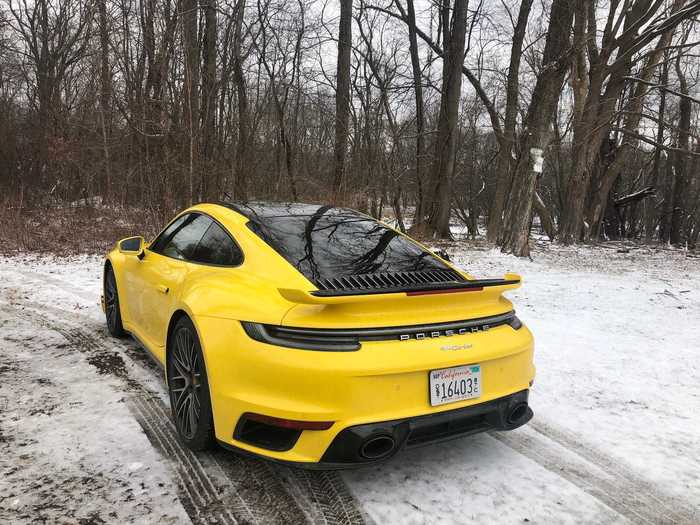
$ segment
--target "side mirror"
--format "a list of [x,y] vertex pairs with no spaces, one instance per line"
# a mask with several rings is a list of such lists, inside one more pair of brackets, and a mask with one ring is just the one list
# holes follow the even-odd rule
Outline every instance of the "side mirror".
[[141,236],[136,236],[124,239],[123,239],[118,242],[118,248],[121,253],[127,255],[135,255],[142,259],[144,252],[144,238]]

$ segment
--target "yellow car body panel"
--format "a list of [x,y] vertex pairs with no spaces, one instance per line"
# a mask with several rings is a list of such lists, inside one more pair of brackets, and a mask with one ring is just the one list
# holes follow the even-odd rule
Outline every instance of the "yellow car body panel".
[[[314,291],[317,287],[246,226],[248,218],[231,209],[217,204],[201,204],[184,211],[206,214],[226,228],[245,256],[240,266],[220,267],[190,262],[155,253],[146,244],[143,258],[119,252],[118,245],[105,256],[116,277],[123,328],[135,336],[160,363],[165,365],[168,330],[174,316],[184,313],[193,321],[204,353],[217,441],[269,458],[304,464],[318,463],[341,430],[357,425],[430,415],[485,403],[528,389],[535,376],[532,333],[524,326],[517,330],[506,324],[485,331],[435,338],[362,342],[358,351],[316,351],[276,346],[255,340],[244,331],[241,321],[283,326],[338,329],[360,327],[376,328],[419,325],[494,316],[512,311],[514,307],[501,293],[517,286],[509,285],[452,293],[409,296],[404,293],[377,294],[365,297],[319,299],[319,305],[286,299],[279,290]],[[290,450],[274,451],[235,439],[235,428],[243,414],[254,413],[288,420],[334,422],[328,430],[304,430]],[[437,406],[430,405],[429,374],[431,370],[474,364],[481,364],[481,397]],[[445,261],[443,262],[467,278],[472,277]]]
[[[524,327],[516,340],[511,337],[512,328],[504,326],[485,332],[449,338],[450,345],[473,345],[467,357],[459,351],[443,351],[444,341],[418,341],[365,343],[358,352],[330,353],[276,348],[248,339],[238,323],[232,321],[226,330],[218,330],[220,321],[209,318],[195,318],[199,333],[213,333],[218,334],[205,340],[205,354],[211,379],[212,400],[216,417],[217,438],[234,446],[280,459],[298,462],[318,462],[337,433],[348,426],[435,413],[477,404],[527,389],[534,376],[532,336]],[[247,412],[267,414],[291,420],[336,422],[328,431],[305,431],[294,448],[287,452],[264,451],[233,438],[234,427],[240,416]],[[484,389],[480,398],[436,407],[429,406],[428,371],[465,364],[481,364]],[[244,345],[232,351],[228,343],[232,331]]]

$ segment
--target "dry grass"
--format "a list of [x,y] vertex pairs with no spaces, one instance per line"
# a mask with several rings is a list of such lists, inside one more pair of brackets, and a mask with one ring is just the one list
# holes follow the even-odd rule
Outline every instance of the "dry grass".
[[50,207],[38,209],[19,209],[6,203],[0,210],[0,255],[11,255],[23,252],[63,255],[88,254],[104,253],[119,239],[133,235],[142,235],[149,239],[172,217],[173,213],[139,209],[83,205],[72,207]]

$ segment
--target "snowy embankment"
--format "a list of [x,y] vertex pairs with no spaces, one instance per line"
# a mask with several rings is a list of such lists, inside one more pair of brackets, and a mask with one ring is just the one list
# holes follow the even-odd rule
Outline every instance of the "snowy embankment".
[[[524,286],[510,295],[520,316],[535,333],[537,376],[531,397],[535,418],[528,427],[509,433],[484,434],[402,453],[381,466],[342,473],[366,513],[378,523],[613,523],[700,522],[700,261],[680,251],[633,248],[624,253],[608,248],[563,249],[542,245],[535,250],[533,262],[459,243],[449,249],[453,261],[478,277],[495,277],[509,270],[523,274]],[[101,280],[100,258],[51,259],[26,256],[0,259],[0,522],[27,522],[37,518],[74,522],[81,518],[117,523],[187,521],[188,515],[179,503],[177,481],[148,440],[123,400],[125,384],[99,372],[111,364],[95,358],[95,353],[68,352],[56,328],[49,330],[37,314],[45,310],[47,317],[81,319],[92,327],[103,320],[98,304]],[[127,360],[125,366],[155,392],[163,393],[163,385]],[[103,330],[91,328],[107,349],[110,343]],[[127,349],[136,360],[138,348]]]

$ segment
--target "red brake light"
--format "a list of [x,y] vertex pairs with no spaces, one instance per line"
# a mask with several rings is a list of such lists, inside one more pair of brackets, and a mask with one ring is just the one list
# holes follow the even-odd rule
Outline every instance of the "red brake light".
[[332,421],[305,421],[291,420],[253,413],[245,413],[243,418],[273,426],[289,429],[300,430],[328,430],[335,423]]
[[474,287],[472,288],[462,288],[440,289],[433,290],[415,291],[410,291],[406,292],[406,296],[427,295],[438,294],[467,292],[482,291],[484,287]]

